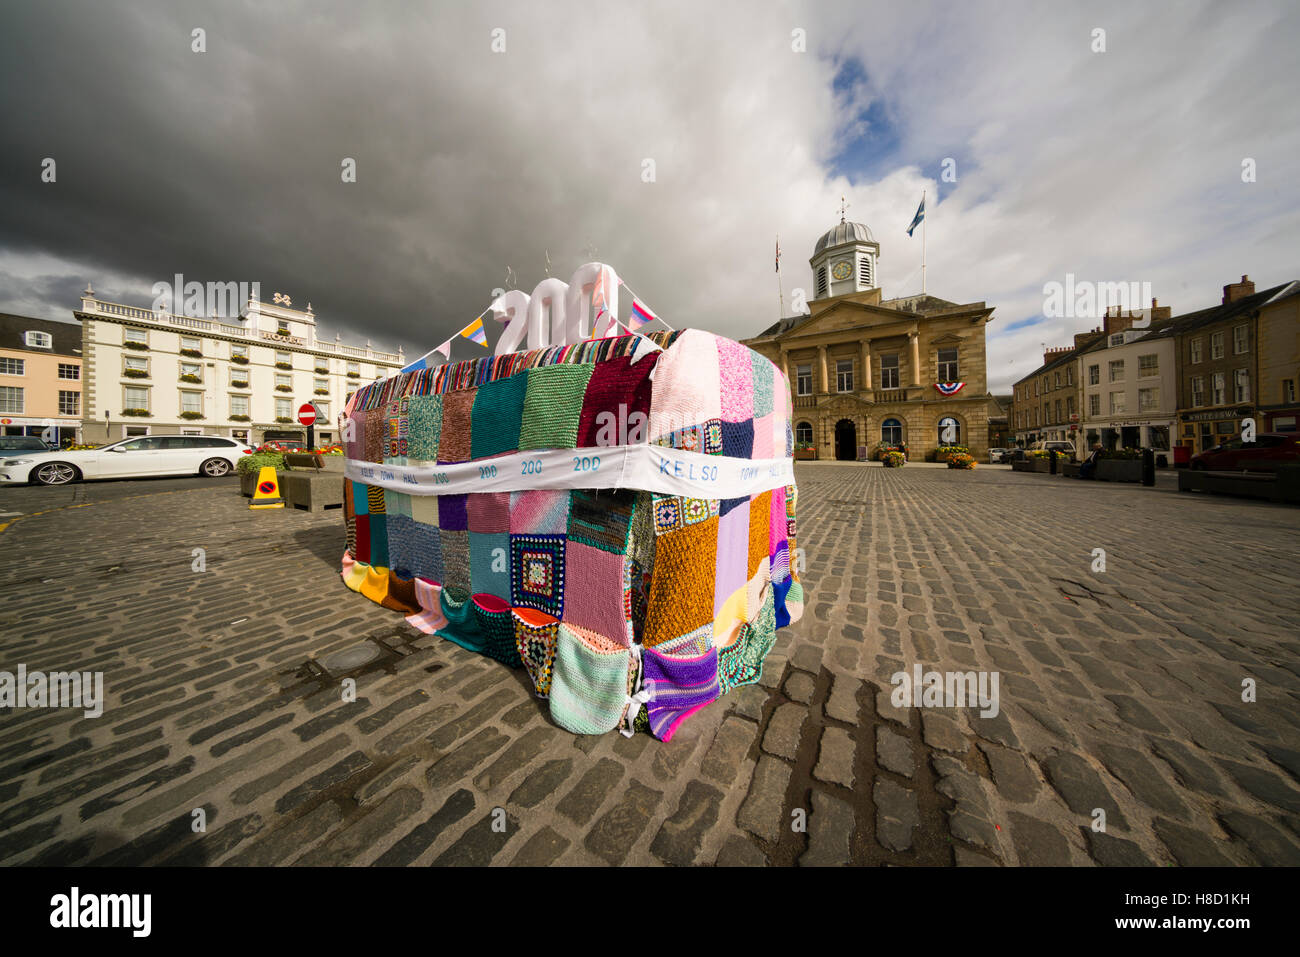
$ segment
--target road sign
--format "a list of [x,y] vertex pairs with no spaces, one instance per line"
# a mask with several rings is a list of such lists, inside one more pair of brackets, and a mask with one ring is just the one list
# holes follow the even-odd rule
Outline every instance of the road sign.
[[316,420],[317,416],[317,412],[313,404],[309,403],[305,403],[298,409],[298,421],[305,426],[312,426]]

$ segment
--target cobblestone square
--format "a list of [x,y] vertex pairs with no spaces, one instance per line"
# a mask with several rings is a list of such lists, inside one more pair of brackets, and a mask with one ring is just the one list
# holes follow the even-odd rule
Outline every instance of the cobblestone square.
[[[178,864],[1171,865],[1300,863],[1300,607],[1297,602],[1299,511],[1284,506],[1101,483],[982,467],[973,472],[815,463],[796,467],[807,608],[803,620],[780,633],[759,685],[739,689],[690,718],[668,746],[645,736],[576,737],[554,726],[522,674],[419,631],[342,585],[338,572],[344,534],[340,512],[249,511],[233,480],[146,481],[0,490],[0,671],[103,671],[106,702],[98,719],[71,708],[0,711],[0,860],[7,864]],[[920,663],[925,670],[998,673],[999,713],[981,718],[977,708],[894,708],[890,676]],[[356,701],[343,701],[342,679],[356,680]]]

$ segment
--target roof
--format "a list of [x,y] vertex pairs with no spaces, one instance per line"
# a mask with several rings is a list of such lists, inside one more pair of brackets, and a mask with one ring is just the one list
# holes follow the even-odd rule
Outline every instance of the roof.
[[829,230],[817,241],[814,252],[814,257],[827,249],[857,242],[875,243],[868,227],[864,224],[842,221]]
[[1217,305],[1172,319],[1172,328],[1163,331],[1169,335],[1180,335],[1206,326],[1247,316],[1267,303],[1294,283],[1284,283],[1244,297],[1230,303]]
[[1096,346],[1097,342],[1105,342],[1105,336],[1102,332],[1087,333],[1098,338],[1089,340],[1062,353],[1016,381],[1013,385],[1018,385],[1046,372],[1062,367]]
[[[80,323],[46,320],[0,312],[0,348],[40,353],[80,357],[82,342],[82,327]],[[52,349],[47,349],[27,347],[25,334],[28,330],[48,333],[52,338]]]
[[[874,308],[891,310],[902,314],[900,318],[912,316],[925,317],[931,314],[952,310],[982,310],[986,308],[984,302],[961,304],[930,295],[918,295],[887,300],[872,304]],[[784,334],[814,318],[814,314],[810,312],[783,318],[744,341]],[[852,302],[857,301],[848,298],[860,294],[856,293],[847,293],[840,297],[832,297],[847,299]],[[820,308],[817,316],[827,310]]]

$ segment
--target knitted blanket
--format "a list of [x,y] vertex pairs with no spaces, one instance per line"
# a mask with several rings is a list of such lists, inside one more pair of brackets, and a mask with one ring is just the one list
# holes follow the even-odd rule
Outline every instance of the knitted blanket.
[[790,386],[776,365],[741,344],[696,329],[646,336],[660,349],[647,353],[639,336],[622,336],[423,369],[366,385],[355,395],[343,422],[346,452],[344,582],[350,589],[405,614],[412,626],[524,670],[557,724],[577,734],[643,727],[665,742],[685,718],[735,687],[757,681],[777,629],[800,619],[805,598],[797,576]]

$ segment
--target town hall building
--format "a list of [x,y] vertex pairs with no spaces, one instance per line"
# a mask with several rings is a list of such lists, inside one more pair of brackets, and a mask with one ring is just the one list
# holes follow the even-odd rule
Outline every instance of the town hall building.
[[959,304],[925,294],[886,301],[876,281],[880,247],[865,224],[846,222],[842,220],[818,240],[811,261],[815,299],[808,302],[809,314],[784,318],[744,343],[782,367],[791,383],[796,448],[815,447],[817,459],[862,460],[879,445],[907,445],[909,457],[916,461],[943,444],[966,445],[980,462],[987,458],[990,397],[986,377],[985,326],[994,310],[983,302]]

